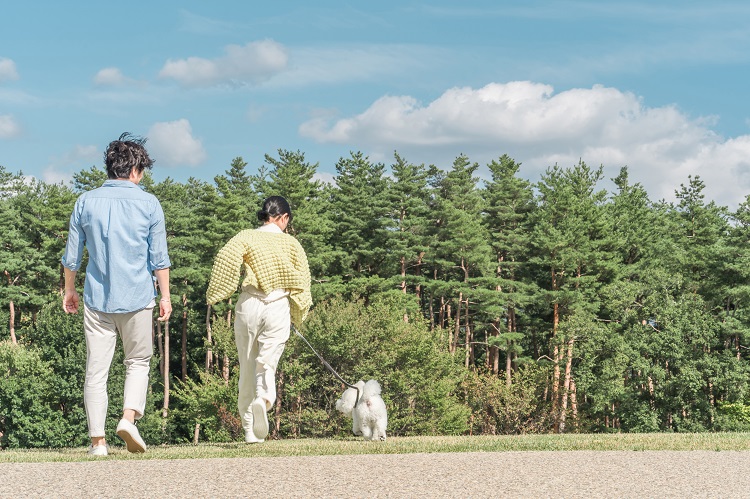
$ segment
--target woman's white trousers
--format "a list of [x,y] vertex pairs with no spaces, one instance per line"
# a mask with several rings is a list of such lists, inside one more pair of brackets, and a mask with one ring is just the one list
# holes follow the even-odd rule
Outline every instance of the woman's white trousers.
[[235,319],[234,328],[239,360],[240,371],[238,401],[238,408],[244,430],[251,431],[253,426],[253,417],[249,406],[257,396],[265,400],[267,409],[271,408],[276,399],[276,386],[275,377],[278,364],[290,334],[290,310],[288,298],[283,294],[280,298],[270,302],[246,292],[241,293],[235,308]]

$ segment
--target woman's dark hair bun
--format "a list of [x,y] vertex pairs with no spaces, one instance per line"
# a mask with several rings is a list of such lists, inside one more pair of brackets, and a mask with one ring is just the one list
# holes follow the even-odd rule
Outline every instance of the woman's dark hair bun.
[[267,198],[263,201],[262,208],[257,212],[258,220],[265,222],[269,220],[273,217],[277,217],[285,214],[289,214],[289,220],[291,223],[292,215],[290,205],[286,199],[280,196],[272,196]]

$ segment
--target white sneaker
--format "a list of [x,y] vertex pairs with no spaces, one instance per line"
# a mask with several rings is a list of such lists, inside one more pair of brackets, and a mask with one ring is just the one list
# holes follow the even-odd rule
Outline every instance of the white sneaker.
[[265,439],[268,434],[269,430],[265,400],[259,397],[251,403],[251,409],[253,417],[253,435],[259,439]]
[[90,445],[87,454],[91,456],[98,456],[96,457],[108,456],[108,445],[104,444],[105,445],[98,445],[96,446]]
[[245,442],[249,444],[262,443],[264,442],[264,439],[259,439],[252,430],[247,430],[245,433]]
[[116,428],[116,434],[125,441],[127,450],[132,453],[142,453],[146,451],[146,445],[141,437],[137,428],[134,424],[125,419],[121,419]]

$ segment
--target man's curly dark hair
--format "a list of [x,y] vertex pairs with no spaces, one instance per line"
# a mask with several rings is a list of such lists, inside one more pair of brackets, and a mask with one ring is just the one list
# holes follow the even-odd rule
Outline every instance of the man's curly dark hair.
[[104,160],[106,167],[108,178],[113,179],[126,179],[130,177],[131,171],[141,172],[147,168],[151,168],[154,162],[149,156],[144,146],[147,139],[126,132],[121,135],[118,140],[110,142],[104,155]]

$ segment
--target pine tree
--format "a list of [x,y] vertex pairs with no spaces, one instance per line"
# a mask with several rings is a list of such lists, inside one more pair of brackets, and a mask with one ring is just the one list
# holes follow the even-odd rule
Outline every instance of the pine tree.
[[379,289],[382,285],[380,274],[383,269],[388,250],[384,243],[386,239],[386,223],[388,212],[387,197],[388,181],[384,175],[385,166],[381,163],[373,163],[360,152],[350,154],[350,158],[341,158],[336,165],[335,187],[332,191],[332,212],[335,223],[335,230],[332,235],[332,245],[334,252],[332,271],[347,280],[358,279],[351,290],[366,293],[368,288]]
[[716,284],[710,282],[715,273],[714,268],[717,262],[720,240],[727,233],[728,227],[727,221],[728,215],[726,208],[717,206],[714,202],[706,203],[704,194],[705,184],[699,177],[688,176],[688,185],[681,184],[679,190],[674,192],[679,202],[675,208],[681,230],[681,242],[684,249],[686,261],[682,263],[691,281],[690,286],[696,291],[702,290],[709,292]]
[[396,153],[391,169],[394,179],[389,190],[389,224],[386,241],[391,257],[389,272],[399,280],[397,285],[404,295],[410,287],[420,299],[424,280],[422,274],[424,257],[428,250],[427,243],[427,234],[429,215],[429,198],[430,192],[427,182],[428,173],[424,164],[417,165],[409,163]]
[[[544,301],[551,305],[551,357],[553,361],[553,371],[551,393],[554,413],[557,418],[556,430],[561,432],[565,430],[567,405],[571,394],[572,368],[575,342],[580,338],[581,328],[577,326],[561,329],[561,323],[577,324],[595,319],[599,307],[598,290],[603,279],[604,263],[609,260],[605,252],[609,242],[606,236],[609,232],[602,206],[606,197],[606,191],[595,189],[602,176],[602,167],[592,170],[582,161],[572,168],[564,169],[556,165],[548,169],[537,186],[539,191],[538,210],[534,212],[532,240],[535,255],[531,260],[539,270],[540,287],[546,289]],[[564,366],[564,378],[561,370]]]
[[[434,169],[432,183],[436,186],[435,197],[435,224],[431,239],[430,257],[435,281],[429,283],[431,294],[441,300],[441,314],[447,317],[451,315],[447,307],[455,303],[455,317],[449,344],[450,351],[457,353],[461,332],[464,338],[464,363],[467,368],[475,363],[474,339],[475,329],[478,325],[472,322],[471,299],[475,294],[481,279],[492,272],[492,249],[488,242],[489,236],[482,220],[483,204],[482,194],[478,187],[478,180],[474,175],[479,165],[471,162],[466,156],[460,155],[455,159],[451,169],[444,175]],[[479,325],[486,332],[486,324]]]
[[211,229],[212,235],[218,241],[225,241],[232,237],[242,229],[257,227],[258,222],[256,214],[259,209],[262,200],[252,185],[260,179],[249,176],[246,171],[247,164],[241,157],[237,157],[232,160],[230,167],[224,174],[214,177],[218,197],[212,210],[215,222]]
[[4,260],[3,278],[12,316],[21,311],[15,307],[23,308],[33,318],[48,300],[50,289],[59,288],[61,266],[59,260],[67,234],[68,221],[75,198],[67,189],[59,185],[50,185],[34,180],[30,182],[22,182],[19,176],[14,183],[14,194],[8,198],[2,223],[8,226],[2,230],[7,240],[3,250],[6,254]]
[[722,322],[725,337],[730,348],[733,352],[738,361],[747,355],[741,346],[750,344],[750,194],[732,215],[733,224],[726,239],[725,249],[722,253],[723,262],[719,267],[719,278],[724,287],[721,291],[721,307],[719,313],[719,318]]
[[160,201],[165,215],[168,249],[171,261],[170,276],[170,286],[173,309],[172,319],[169,325],[177,326],[181,332],[180,379],[184,382],[188,373],[188,367],[201,360],[198,354],[203,352],[202,334],[190,336],[189,332],[194,330],[189,323],[192,309],[205,303],[205,291],[210,273],[212,262],[206,257],[217,243],[208,239],[204,228],[210,225],[206,217],[207,210],[203,200],[206,192],[213,188],[205,183],[192,178],[185,184],[175,182],[170,177],[163,181],[152,186],[150,190]]
[[100,187],[108,178],[106,171],[95,166],[93,166],[88,170],[84,170],[73,174],[73,190],[78,194]]
[[333,232],[332,222],[329,217],[330,205],[322,182],[316,179],[318,164],[312,164],[306,161],[304,153],[299,151],[295,152],[279,149],[278,159],[265,154],[265,162],[269,165],[268,178],[261,191],[264,198],[273,195],[280,195],[287,199],[292,209],[293,219],[288,228],[288,232],[297,238],[305,249],[313,279],[320,280],[327,274],[332,257],[329,241]]
[[518,331],[518,310],[526,305],[533,290],[524,282],[523,267],[529,256],[529,217],[535,207],[530,182],[517,176],[521,165],[508,156],[504,155],[497,160],[493,160],[488,166],[491,173],[491,180],[487,182],[483,191],[485,203],[485,222],[490,238],[496,265],[495,275],[487,281],[497,296],[487,296],[484,308],[494,316],[488,341],[492,346],[488,359],[488,366],[495,375],[499,373],[499,348],[506,352],[505,372],[506,384],[510,385],[514,359],[523,351],[520,342],[525,336]]

